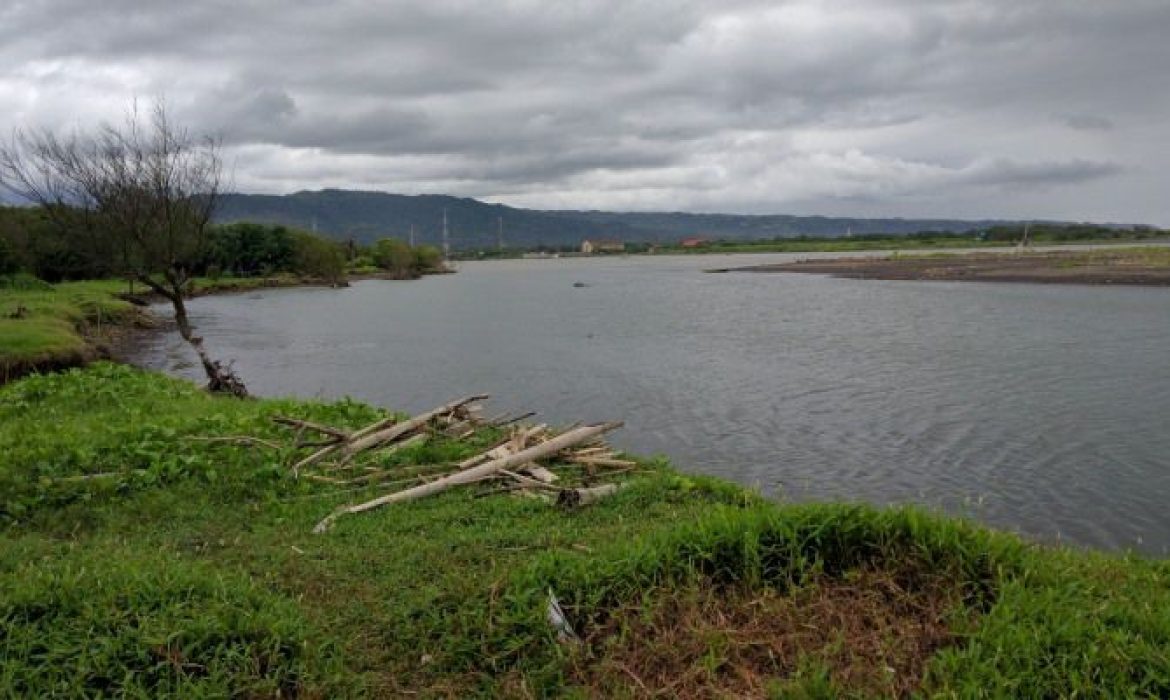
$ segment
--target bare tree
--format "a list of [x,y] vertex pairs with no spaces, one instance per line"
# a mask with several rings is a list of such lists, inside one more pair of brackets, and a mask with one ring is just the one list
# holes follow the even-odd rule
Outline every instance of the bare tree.
[[212,137],[195,139],[169,121],[164,104],[157,103],[145,121],[133,109],[122,126],[103,125],[95,131],[60,135],[49,130],[17,131],[9,143],[0,145],[0,184],[20,198],[42,207],[50,221],[68,231],[84,254],[109,263],[112,269],[140,282],[172,304],[179,333],[194,348],[209,379],[209,389],[246,397],[245,386],[230,368],[212,359],[191,326],[184,301],[190,292],[194,271],[210,244],[212,217],[222,191],[223,173],[220,143]]

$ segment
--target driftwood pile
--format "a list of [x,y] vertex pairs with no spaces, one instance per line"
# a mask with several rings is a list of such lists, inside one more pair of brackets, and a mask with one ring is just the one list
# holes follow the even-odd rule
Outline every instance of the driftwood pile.
[[[273,421],[294,430],[290,468],[295,477],[341,486],[347,485],[399,487],[373,500],[341,507],[317,524],[313,532],[324,533],[342,515],[359,513],[386,505],[421,498],[461,485],[494,481],[499,485],[485,494],[509,492],[542,499],[567,507],[583,506],[619,491],[618,483],[596,483],[599,476],[616,474],[635,468],[637,463],[619,458],[615,450],[606,443],[603,435],[623,425],[617,422],[573,426],[558,432],[547,425],[522,422],[534,415],[484,417],[482,403],[488,396],[474,394],[404,420],[387,418],[353,432],[296,418],[277,416]],[[503,437],[483,452],[457,463],[395,467],[369,463],[394,452],[428,442],[437,436],[465,441],[485,429],[505,432]],[[574,487],[557,484],[568,468],[583,476]],[[261,438],[241,437],[233,440],[283,449],[286,447]]]

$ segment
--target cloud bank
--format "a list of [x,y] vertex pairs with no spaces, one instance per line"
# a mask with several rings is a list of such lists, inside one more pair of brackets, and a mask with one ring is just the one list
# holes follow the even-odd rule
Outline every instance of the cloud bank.
[[1164,86],[1170,51],[1161,31],[1170,24],[1170,5],[1163,0],[1084,1],[982,0],[615,1],[568,2],[431,0],[415,2],[204,2],[181,8],[171,3],[58,1],[8,3],[0,15],[0,129],[31,125],[66,129],[121,118],[133,100],[164,96],[173,114],[194,130],[222,135],[238,190],[273,193],[330,187],[449,193],[538,208],[654,209],[888,216],[1050,217],[1170,224],[1165,195],[1170,180],[1159,160],[1170,144],[1170,95]]

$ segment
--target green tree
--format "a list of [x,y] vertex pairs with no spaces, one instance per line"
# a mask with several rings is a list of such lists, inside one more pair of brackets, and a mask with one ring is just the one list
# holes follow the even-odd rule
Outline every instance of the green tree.
[[442,254],[440,250],[434,246],[422,245],[414,248],[414,261],[415,269],[420,273],[422,273],[439,270],[442,266]]
[[293,269],[300,274],[325,280],[331,284],[339,284],[345,280],[345,255],[342,247],[335,243],[306,232],[298,231],[291,235],[293,251]]
[[375,263],[378,267],[387,271],[396,277],[407,278],[418,276],[415,267],[415,255],[409,245],[400,240],[392,238],[385,238],[377,241],[374,245],[372,255]]

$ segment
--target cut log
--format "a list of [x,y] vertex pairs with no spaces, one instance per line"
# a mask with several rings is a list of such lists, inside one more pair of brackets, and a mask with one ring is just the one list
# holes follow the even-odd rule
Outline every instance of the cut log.
[[566,489],[560,492],[557,500],[557,504],[564,507],[572,508],[585,506],[617,493],[625,486],[611,483],[589,488]]
[[430,440],[430,435],[423,433],[411,437],[403,441],[387,447],[379,453],[385,455],[393,454],[401,450],[422,445],[426,443]]
[[589,448],[578,449],[573,451],[573,455],[575,456],[598,455],[610,452],[610,448],[606,447],[591,447]]
[[557,475],[542,466],[536,465],[532,465],[523,469],[522,472],[543,483],[550,484],[554,482],[558,479]]
[[381,445],[420,428],[436,417],[448,413],[461,406],[488,398],[488,395],[472,395],[444,405],[418,415],[410,419],[381,430],[374,430],[348,442],[343,449],[347,459],[360,451]]
[[504,470],[511,469],[554,454],[560,451],[620,427],[622,423],[605,423],[580,428],[558,436],[540,445],[443,477],[432,482],[386,495],[368,502],[342,508],[327,517],[317,524],[312,532],[320,534],[327,531],[335,520],[342,515],[367,511],[381,506],[420,498],[438,493],[458,485],[471,483]]
[[375,432],[385,429],[399,422],[398,416],[390,416],[353,432],[350,436],[350,440],[357,440]]
[[[501,469],[499,473],[511,478],[521,485],[542,489],[546,489],[560,491],[561,487],[554,486],[545,482],[530,477],[523,474]],[[489,476],[488,479],[493,478]]]

